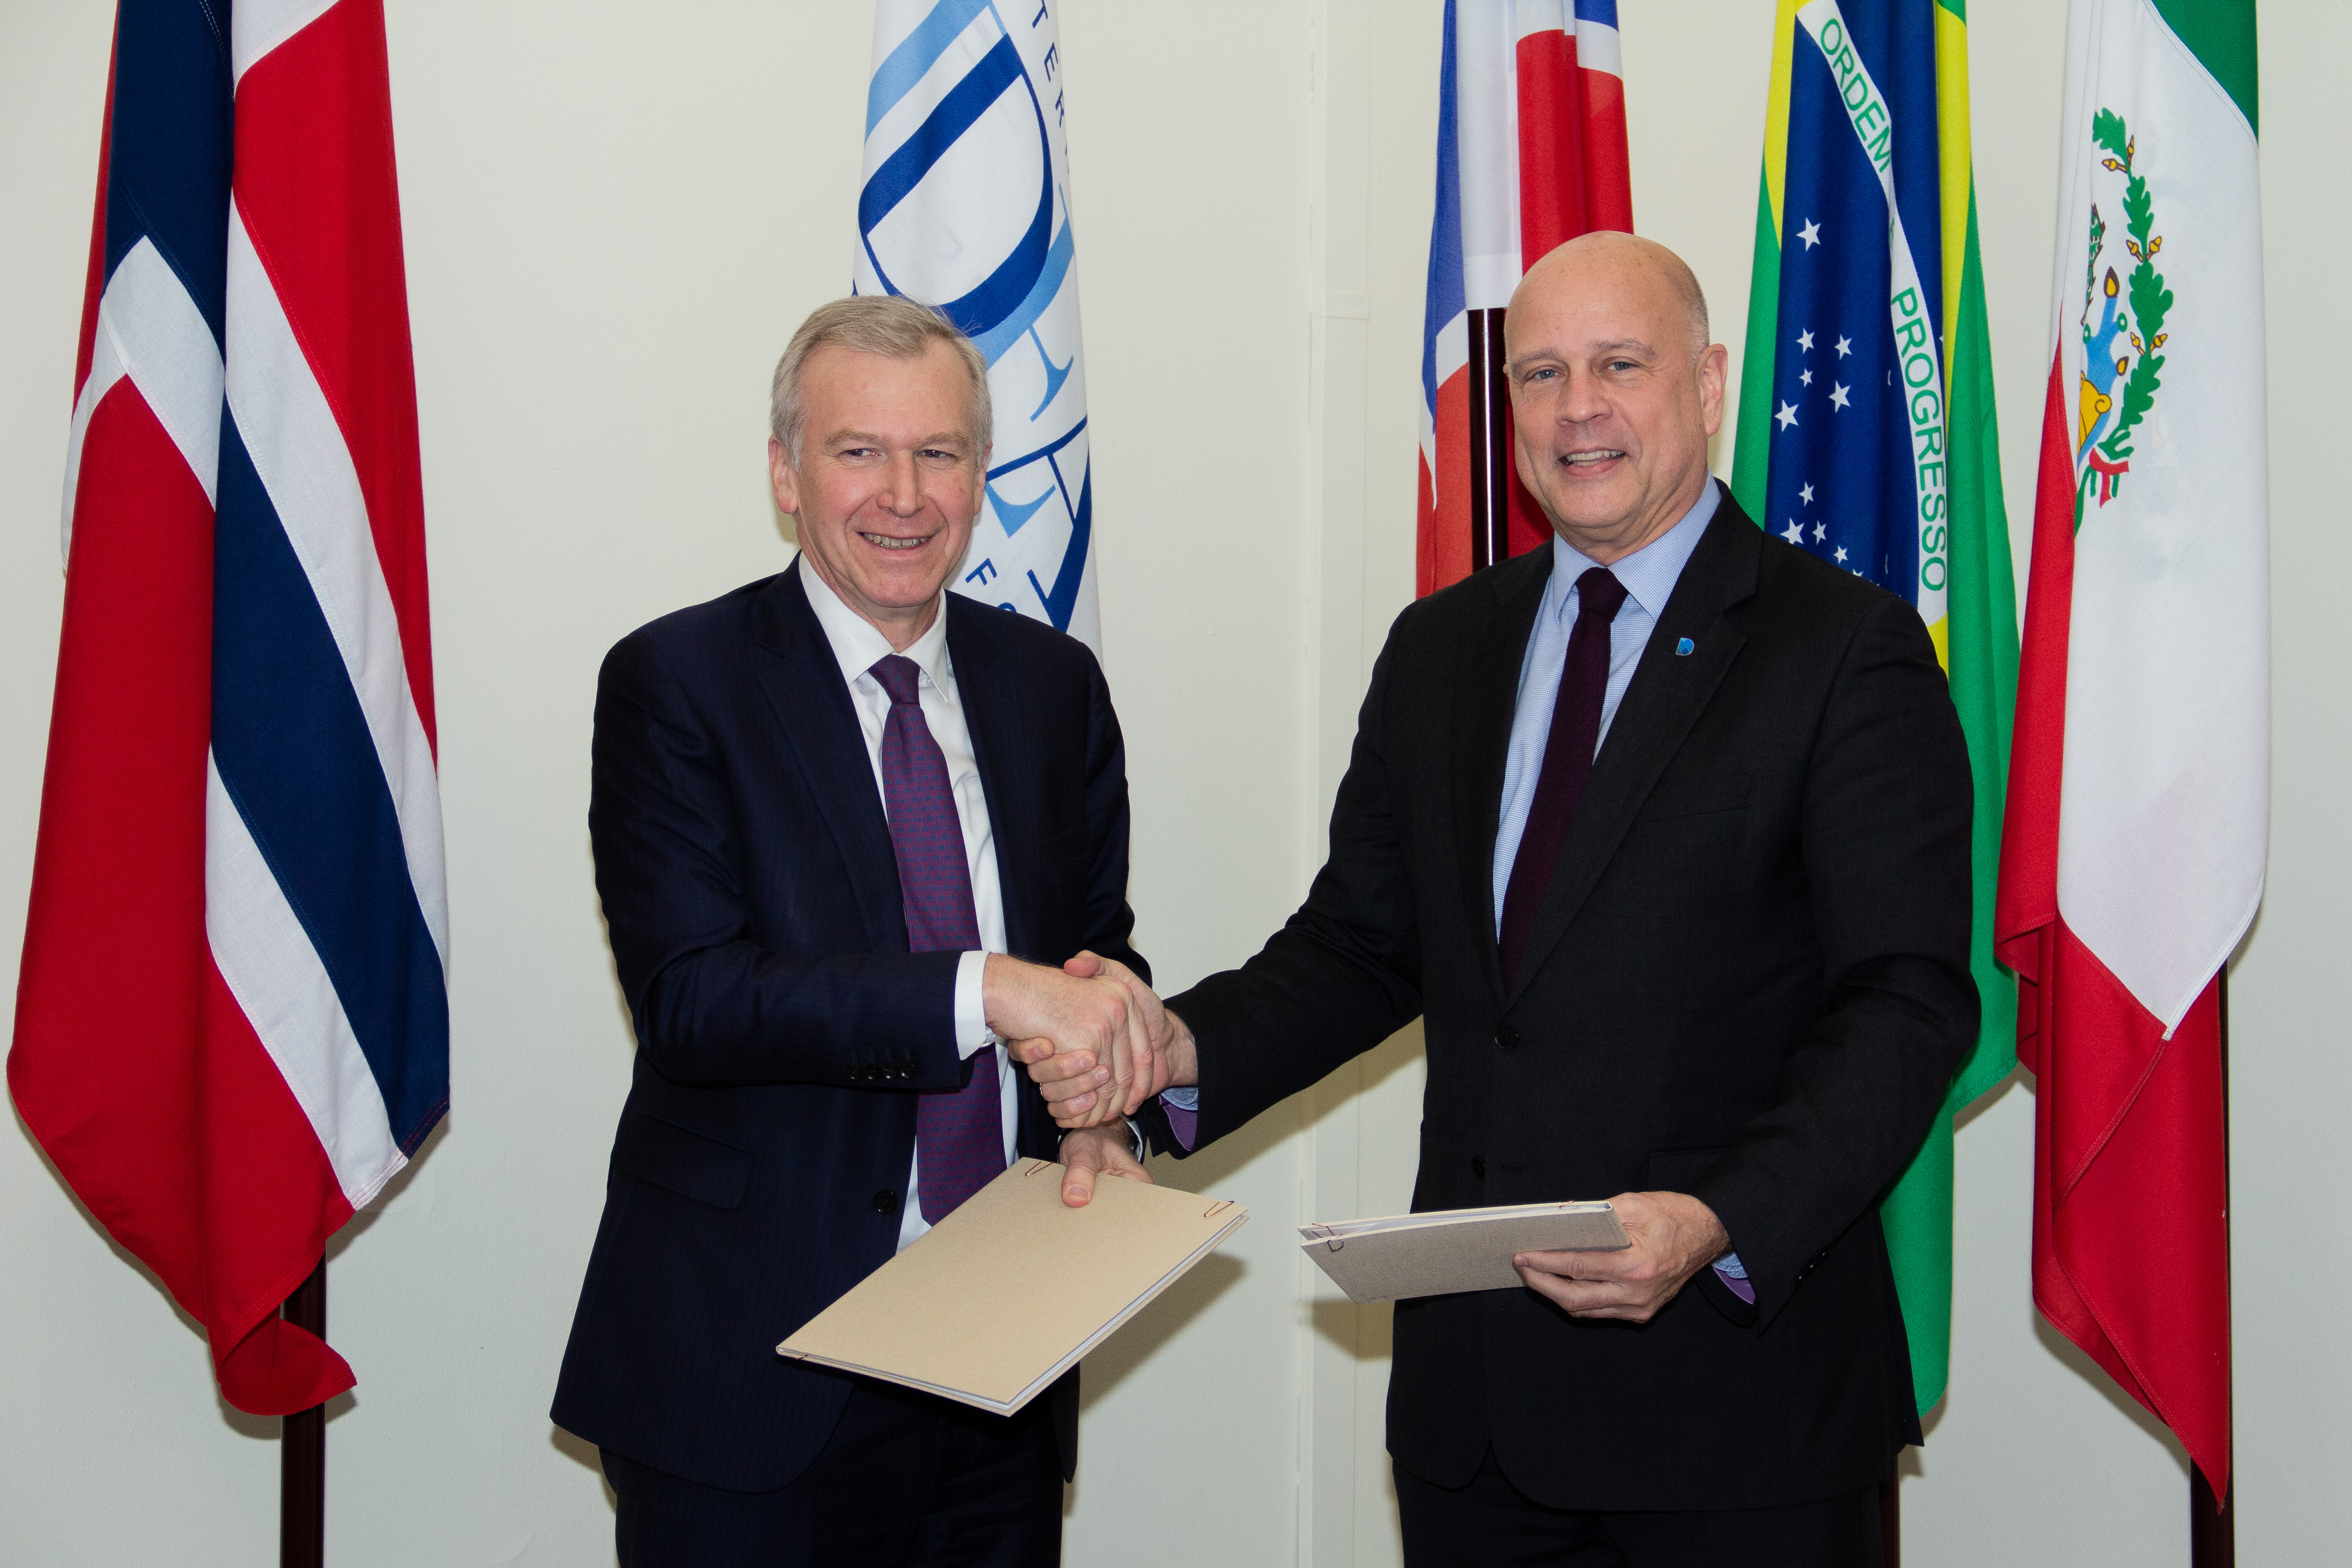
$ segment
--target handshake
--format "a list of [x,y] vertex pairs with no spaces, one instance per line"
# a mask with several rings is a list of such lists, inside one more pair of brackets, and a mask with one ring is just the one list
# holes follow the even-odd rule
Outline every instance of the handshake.
[[1064,1132],[1065,1199],[1076,1207],[1087,1201],[1097,1172],[1149,1181],[1119,1124],[1164,1089],[1198,1082],[1192,1036],[1181,1019],[1166,1010],[1155,992],[1122,964],[1083,951],[1058,969],[995,954],[988,956],[983,975],[983,1004],[988,1025],[1003,1042],[1011,1060],[1026,1068]]

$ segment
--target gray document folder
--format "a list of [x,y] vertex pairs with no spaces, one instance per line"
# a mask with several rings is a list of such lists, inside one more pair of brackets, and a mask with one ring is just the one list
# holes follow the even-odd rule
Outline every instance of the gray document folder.
[[1301,1226],[1302,1249],[1355,1302],[1365,1303],[1447,1293],[1522,1287],[1511,1260],[1518,1252],[1563,1249],[1616,1250],[1631,1245],[1611,1206],[1605,1202],[1559,1202],[1445,1211]]

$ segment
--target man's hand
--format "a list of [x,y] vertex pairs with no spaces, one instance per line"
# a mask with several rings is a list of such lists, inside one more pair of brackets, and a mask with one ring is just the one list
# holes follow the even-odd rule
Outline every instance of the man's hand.
[[1138,1073],[1122,1086],[1116,1072],[1106,1080],[1100,1068],[1092,1069],[1070,1057],[1034,1049],[1037,1042],[1023,1041],[1015,1048],[1015,1060],[1027,1063],[1057,1123],[1067,1128],[1103,1124],[1109,1114],[1130,1115],[1145,1102],[1170,1086],[1197,1082],[1192,1035],[1180,1019],[1165,1010],[1158,996],[1123,964],[1083,951],[1063,966],[1066,973],[1076,979],[1116,981],[1126,992],[1138,1026],[1150,1044],[1151,1071]]
[[1152,1184],[1153,1178],[1134,1155],[1124,1125],[1071,1132],[1061,1144],[1060,1162],[1065,1168],[1062,1189],[1063,1201],[1069,1207],[1084,1207],[1090,1201],[1097,1176],[1108,1176]]
[[1705,1203],[1690,1195],[1670,1192],[1622,1192],[1610,1200],[1633,1245],[1619,1251],[1538,1251],[1517,1254],[1513,1262],[1525,1282],[1576,1317],[1621,1319],[1645,1323],[1668,1303],[1692,1276],[1731,1249],[1730,1238],[1718,1218]]
[[[1065,1102],[1084,1095],[1084,1105],[1056,1103],[1055,1118],[1066,1127],[1097,1126],[1116,1120],[1166,1086],[1165,1016],[1146,987],[1124,985],[1116,976],[1083,968],[1056,969],[992,953],[983,970],[983,1003],[988,1025],[1005,1041],[1012,1060],[1028,1067],[1042,1084],[1041,1069],[1049,1069]],[[1150,1018],[1136,996],[1151,998]]]

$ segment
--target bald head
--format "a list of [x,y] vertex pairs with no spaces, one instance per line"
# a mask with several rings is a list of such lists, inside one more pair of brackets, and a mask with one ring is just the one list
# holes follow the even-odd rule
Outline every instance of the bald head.
[[1513,297],[1505,322],[1506,367],[1512,400],[1516,463],[1520,477],[1563,539],[1592,560],[1609,566],[1663,535],[1692,510],[1708,485],[1707,442],[1720,426],[1727,353],[1709,340],[1705,300],[1691,269],[1666,247],[1625,233],[1591,233],[1557,247],[1528,270]]
[[[1710,342],[1710,326],[1705,295],[1694,273],[1677,254],[1654,241],[1618,231],[1593,231],[1559,245],[1528,269],[1514,294],[1510,308],[1516,312],[1523,298],[1597,286],[1632,284],[1664,290],[1687,325],[1689,359],[1695,364]],[[1510,340],[1510,313],[1506,314],[1507,354]]]

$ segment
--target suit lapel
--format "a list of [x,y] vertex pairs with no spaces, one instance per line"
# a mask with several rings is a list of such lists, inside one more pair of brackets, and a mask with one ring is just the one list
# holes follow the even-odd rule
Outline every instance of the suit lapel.
[[761,591],[753,610],[754,665],[760,684],[844,857],[870,947],[877,952],[905,952],[908,943],[895,852],[862,732],[837,661],[806,598],[797,561]]
[[1467,641],[1454,706],[1450,755],[1454,760],[1454,818],[1465,904],[1481,968],[1496,998],[1503,996],[1492,879],[1502,788],[1526,649],[1555,554],[1548,548],[1486,572],[1472,582],[1484,584],[1490,598]]
[[[1525,988],[1585,903],[1644,800],[1744,645],[1744,637],[1724,612],[1753,592],[1762,536],[1731,499],[1727,489],[1655,624],[1603,742],[1558,857],[1528,939],[1511,996]],[[1675,651],[1684,637],[1694,644],[1687,656]]]
[[1003,649],[989,618],[1008,612],[977,604],[950,591],[945,596],[949,654],[988,810],[1008,946],[1015,954],[1041,950],[1033,916],[1042,895],[1034,879],[1043,873],[1044,830],[1038,816],[1039,792],[1032,781],[1035,746],[1026,689],[1002,668]]

